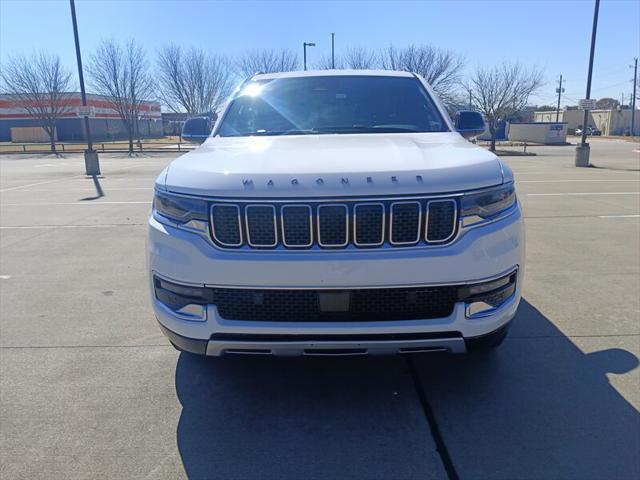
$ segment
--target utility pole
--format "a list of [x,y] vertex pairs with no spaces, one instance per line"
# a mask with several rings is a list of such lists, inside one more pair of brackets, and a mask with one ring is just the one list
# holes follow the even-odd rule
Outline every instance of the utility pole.
[[[84,116],[85,131],[87,138],[87,148],[84,153],[86,175],[99,175],[100,171],[98,153],[94,151],[91,137],[89,117],[88,114]],[[84,81],[82,64],[77,24],[74,0],[70,0],[71,13],[74,36],[77,64],[81,94],[82,105],[85,110],[88,108]],[[86,111],[82,113],[88,113]]]
[[307,52],[307,47],[313,47],[317,44],[313,43],[311,43],[303,42],[303,67],[306,72],[307,68],[307,55],[306,50]]
[[[586,167],[590,166],[589,159],[590,149],[589,145],[586,141],[586,137],[588,126],[589,110],[585,107],[583,118],[583,123],[581,143],[576,147],[575,166],[580,167]],[[590,99],[592,77],[595,48],[599,7],[600,0],[595,0],[590,51],[586,93],[586,100]]]
[[469,89],[469,110],[472,110],[472,91],[473,90]]
[[634,60],[634,71],[633,88],[632,97],[631,120],[631,136],[634,136],[635,130],[635,120],[636,100],[636,96],[637,74],[637,67],[638,61],[637,56]]
[[564,93],[564,89],[562,87],[563,78],[561,73],[559,81],[559,88],[556,89],[557,94],[558,92],[558,97],[556,115],[556,123],[560,122],[559,121],[559,115],[561,100],[561,94]]
[[331,55],[332,69],[335,69],[335,47],[334,43],[335,39],[335,33],[331,33],[332,40],[331,41],[331,47],[332,45],[331,52],[332,52]]

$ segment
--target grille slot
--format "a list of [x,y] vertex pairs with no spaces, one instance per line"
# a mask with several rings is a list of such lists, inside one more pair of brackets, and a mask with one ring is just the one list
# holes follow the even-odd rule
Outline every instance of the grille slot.
[[363,203],[354,206],[354,243],[358,246],[380,246],[384,241],[385,219],[385,208],[383,203]]
[[213,298],[220,316],[228,320],[312,322],[373,321],[392,321],[442,318],[451,315],[457,298],[457,286],[452,286],[429,287],[362,289],[330,291],[336,293],[348,294],[350,298],[349,307],[347,311],[322,311],[320,307],[319,295],[328,290],[269,290],[218,288],[213,289]]
[[343,247],[347,245],[348,241],[348,207],[343,204],[331,204],[329,205],[322,205],[318,206],[318,229],[319,245],[323,247]]
[[240,209],[237,205],[219,204],[215,204],[211,207],[212,227],[212,234],[214,239],[223,246],[234,247],[242,245],[242,235],[240,217]]
[[306,205],[284,205],[281,211],[283,244],[287,247],[310,247],[313,241],[312,214],[312,210],[310,206]]
[[427,202],[427,215],[426,238],[427,242],[444,242],[451,238],[455,233],[457,217],[457,205],[455,200],[449,199],[445,200],[435,200]]
[[247,242],[250,246],[259,247],[275,247],[277,243],[276,218],[276,209],[271,205],[247,205],[245,211],[247,230]]
[[408,245],[417,243],[420,238],[421,206],[420,202],[414,201],[409,202],[395,202],[391,204],[391,216],[390,239],[391,243],[397,245]]

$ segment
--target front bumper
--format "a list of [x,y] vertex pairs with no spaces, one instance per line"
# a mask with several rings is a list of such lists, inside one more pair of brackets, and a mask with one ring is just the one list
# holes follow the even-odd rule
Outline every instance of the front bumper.
[[152,295],[152,302],[158,321],[173,343],[184,350],[211,355],[226,353],[267,353],[281,355],[388,353],[439,350],[461,353],[466,350],[465,339],[480,337],[505,327],[515,315],[519,301],[523,275],[524,247],[523,229],[520,211],[493,223],[465,231],[453,244],[440,248],[283,252],[220,251],[200,236],[162,224],[151,218],[148,245],[148,263],[151,274],[185,285],[234,288],[293,289],[345,289],[476,283],[505,274],[517,268],[517,287],[512,297],[488,315],[468,319],[464,302],[457,302],[450,316],[436,319],[362,322],[283,322],[228,320],[220,316],[214,304],[206,305],[206,321],[190,321],[178,316]]

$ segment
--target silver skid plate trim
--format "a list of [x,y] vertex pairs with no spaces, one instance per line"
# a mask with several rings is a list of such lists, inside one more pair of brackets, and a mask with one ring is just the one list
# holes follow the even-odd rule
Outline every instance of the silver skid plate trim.
[[[210,356],[219,356],[225,354],[262,354],[280,356],[327,355],[366,355],[408,353],[417,353],[421,351],[447,351],[451,353],[466,353],[466,346],[463,338],[458,337],[454,338],[423,339],[413,340],[389,340],[359,341],[355,340],[349,341],[232,341],[212,340],[208,342],[206,354]],[[335,353],[330,352],[335,349]]]

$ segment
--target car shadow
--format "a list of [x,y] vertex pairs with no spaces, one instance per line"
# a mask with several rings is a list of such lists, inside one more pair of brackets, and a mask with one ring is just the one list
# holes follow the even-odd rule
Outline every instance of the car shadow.
[[[508,338],[498,350],[489,355],[422,357],[415,363],[452,459],[461,478],[498,478],[503,479],[542,478],[565,479],[621,479],[640,478],[640,413],[609,383],[608,374],[624,374],[638,367],[638,357],[623,348],[598,349],[601,339],[576,339],[585,343],[592,352],[585,353],[536,308],[523,299]],[[617,340],[606,339],[609,345]]]
[[[446,478],[421,406],[405,357],[276,358],[259,356],[212,359],[181,353],[176,368],[175,386],[182,408],[177,431],[177,445],[188,478],[261,479],[308,478]],[[632,478],[639,469],[640,419],[638,412],[609,384],[606,373],[625,373],[638,366],[638,359],[626,350],[617,348],[585,354],[534,307],[523,301],[509,339],[494,354],[461,356],[431,354],[414,356],[413,362],[454,465],[461,478]]]

